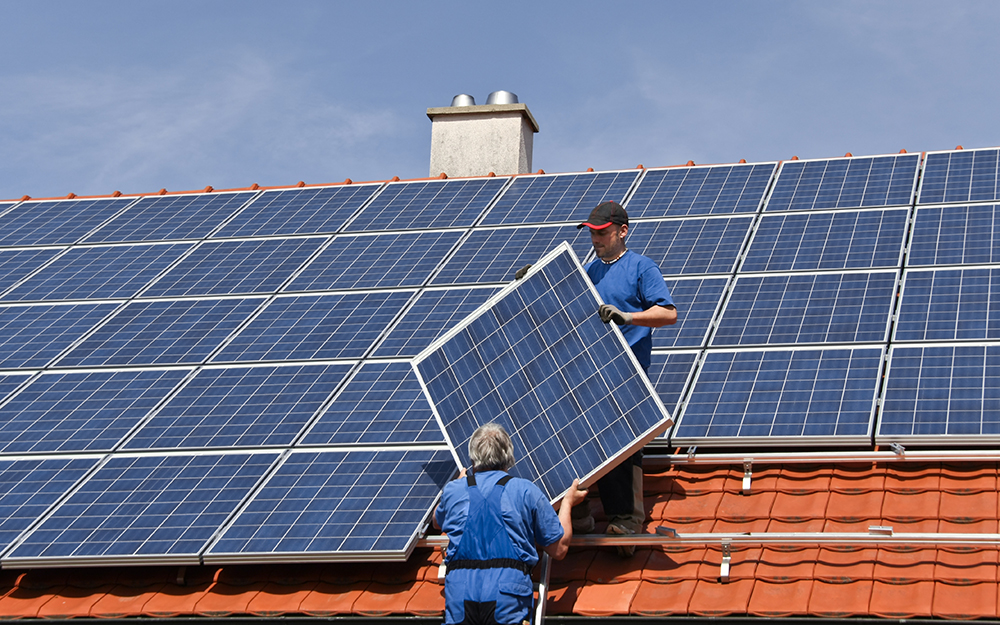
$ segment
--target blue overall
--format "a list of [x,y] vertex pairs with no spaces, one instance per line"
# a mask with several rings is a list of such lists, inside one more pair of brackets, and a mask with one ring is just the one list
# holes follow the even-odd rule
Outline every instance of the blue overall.
[[514,625],[531,619],[533,592],[530,576],[531,564],[520,559],[508,534],[501,514],[501,496],[511,476],[503,476],[491,491],[488,498],[484,498],[476,484],[474,476],[470,473],[467,478],[469,507],[461,542],[452,556],[446,560],[447,570],[445,587],[446,607],[446,623],[468,625]]

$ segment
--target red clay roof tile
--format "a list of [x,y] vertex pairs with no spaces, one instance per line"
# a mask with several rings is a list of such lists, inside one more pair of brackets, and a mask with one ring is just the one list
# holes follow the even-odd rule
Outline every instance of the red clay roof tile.
[[370,583],[366,581],[356,582],[348,584],[336,584],[320,581],[315,586],[302,600],[299,606],[299,611],[310,616],[326,617],[351,614],[355,603],[359,597],[365,593]]
[[417,584],[416,592],[414,592],[406,606],[406,613],[416,616],[427,617],[443,616],[445,607],[444,594],[444,585],[426,581]]
[[774,491],[760,491],[745,496],[736,492],[725,492],[716,511],[716,517],[720,520],[733,523],[745,523],[750,521],[769,518],[776,495]]
[[707,549],[702,547],[675,546],[677,547],[666,547],[662,550],[651,550],[650,556],[642,570],[642,579],[658,583],[671,583],[683,580],[690,580],[697,579],[699,569],[706,556]]
[[950,464],[946,463],[941,466],[940,483],[940,490],[945,493],[956,494],[968,494],[990,492],[995,494],[998,489],[997,465],[993,464],[986,464],[971,467],[967,464]]
[[883,504],[882,518],[891,521],[911,522],[930,519],[937,519],[939,515],[940,491],[922,491],[909,493],[891,492],[886,492]]
[[362,616],[383,617],[388,615],[405,613],[407,604],[415,593],[417,589],[417,582],[412,582],[405,584],[386,584],[378,582],[371,582],[362,594],[355,601],[352,609],[354,613]]
[[997,585],[993,583],[981,583],[966,585],[953,585],[942,582],[936,582],[934,590],[931,614],[937,618],[966,620],[987,618],[992,619],[997,617]]
[[[730,579],[753,579],[756,566],[761,557],[762,547],[731,546],[730,553],[731,557],[730,564]],[[719,579],[723,555],[722,548],[717,546],[711,546],[706,551],[705,559],[699,569],[698,579],[715,581]]]
[[587,582],[581,580],[577,580],[564,584],[553,584],[548,593],[546,608],[546,614],[557,615],[566,615],[573,614],[577,600],[583,588]]
[[815,564],[820,548],[811,548],[795,547],[788,550],[774,547],[768,547],[763,549],[760,559],[757,564],[755,575],[756,579],[782,584],[793,581],[813,579]]
[[207,590],[211,587],[212,583],[203,583],[199,584],[181,586],[176,584],[167,584],[144,604],[142,610],[143,615],[152,617],[165,618],[194,614],[196,605]]
[[667,521],[687,523],[706,520],[715,520],[716,512],[723,497],[723,491],[707,491],[702,494],[674,496],[661,508],[657,506],[651,513],[651,517]]
[[924,492],[939,491],[941,478],[941,466],[937,463],[922,464],[918,463],[894,463],[887,467],[885,489],[888,492],[904,494],[911,494]]
[[769,524],[770,520],[766,518],[758,519],[734,520],[717,520],[711,530],[716,533],[744,533],[748,532],[755,533],[766,531]]
[[0,600],[0,613],[6,619],[36,618],[41,608],[53,598],[52,589],[15,588]]
[[766,531],[770,533],[786,533],[790,532],[801,533],[813,533],[822,532],[826,524],[826,519],[822,518],[818,518],[799,521],[788,521],[771,519],[767,526]]
[[37,614],[38,618],[53,619],[63,619],[90,616],[92,606],[109,590],[111,586],[106,586],[95,588],[79,588],[65,585],[58,593],[53,593],[50,600],[40,606]]
[[585,580],[587,577],[587,571],[597,554],[597,550],[593,548],[582,548],[578,549],[571,549],[563,560],[553,561],[550,570],[550,579],[552,583],[579,580]]
[[860,580],[847,583],[833,583],[822,581],[814,581],[807,610],[810,615],[827,618],[847,618],[868,615],[872,589],[874,582],[870,580]]
[[926,580],[933,580],[937,551],[936,547],[930,547],[899,545],[879,547],[875,563],[874,578],[884,583],[893,584],[909,584]]
[[936,556],[936,565],[934,571],[934,580],[955,585],[985,582],[997,583],[998,549],[995,547],[976,547],[954,546],[949,548],[938,548]]
[[935,585],[933,581],[923,581],[906,584],[890,583],[876,579],[873,584],[869,609],[870,614],[881,617],[897,619],[910,618],[930,614],[934,595]]
[[878,552],[877,548],[864,548],[856,546],[825,546],[819,551],[814,572],[815,579],[834,584],[848,584],[860,581],[873,579],[875,564]]
[[998,511],[998,499],[996,491],[970,493],[940,492],[940,511],[939,518],[961,523],[970,523],[985,520],[996,520]]
[[605,584],[588,582],[581,588],[574,607],[574,613],[584,616],[597,617],[603,617],[630,613],[631,603],[642,580],[635,579],[618,583]]
[[771,518],[782,521],[797,522],[812,519],[825,519],[825,513],[831,493],[822,491],[813,493],[801,494],[794,494],[782,492],[777,494],[774,504],[771,510]]
[[854,494],[848,494],[841,492],[832,492],[827,503],[826,517],[830,520],[847,523],[855,523],[863,519],[880,519],[885,493],[881,491],[865,491]]
[[657,583],[645,580],[641,582],[631,603],[630,615],[656,617],[687,614],[691,597],[698,581],[690,578],[670,583]]
[[131,586],[123,584],[116,584],[91,607],[90,616],[98,618],[137,618],[143,616],[143,609],[146,603],[159,592],[163,584],[141,587]]
[[831,483],[831,492],[839,493],[854,494],[884,490],[885,478],[885,468],[879,465],[861,464],[846,464],[835,467]]
[[235,585],[218,582],[207,590],[195,605],[195,612],[200,615],[211,617],[220,617],[247,613],[249,604],[267,583],[260,581]]
[[651,550],[638,548],[630,558],[622,558],[614,548],[606,548],[598,551],[591,565],[587,571],[587,581],[598,583],[616,583],[641,579],[644,567],[651,554]]
[[[688,496],[696,496],[712,492],[722,493],[730,481],[736,479],[734,471],[727,466],[703,465],[679,466],[677,470],[678,479],[674,481],[672,492],[679,495]],[[742,482],[742,472],[738,482]]]
[[793,494],[803,494],[817,492],[829,492],[833,473],[833,467],[828,465],[792,464],[783,468],[781,474],[781,481],[778,488],[783,492]]
[[718,617],[734,614],[743,614],[747,613],[751,593],[755,582],[751,579],[741,579],[724,583],[701,579],[697,581],[689,603],[689,614],[700,616]]
[[804,615],[808,613],[809,600],[813,584],[811,580],[801,580],[779,583],[758,579],[753,586],[748,608],[749,613],[758,616],[772,618],[779,618]]
[[263,588],[249,601],[246,607],[246,613],[257,616],[271,618],[299,612],[299,605],[302,601],[317,585],[317,580],[294,585],[271,582],[265,584]]

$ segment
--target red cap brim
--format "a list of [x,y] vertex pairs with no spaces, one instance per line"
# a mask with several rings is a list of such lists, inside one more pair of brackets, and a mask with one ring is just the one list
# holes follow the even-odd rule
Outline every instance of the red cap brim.
[[612,225],[612,222],[608,222],[602,225],[595,225],[585,222],[578,225],[577,228],[579,229],[585,226],[589,227],[593,230],[601,230],[606,228]]

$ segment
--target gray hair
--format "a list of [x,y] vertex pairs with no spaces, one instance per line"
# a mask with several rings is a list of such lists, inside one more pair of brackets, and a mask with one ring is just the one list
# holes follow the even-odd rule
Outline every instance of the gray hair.
[[514,463],[513,444],[503,426],[494,422],[483,425],[476,429],[469,440],[469,454],[475,471],[501,470],[506,471],[513,467]]

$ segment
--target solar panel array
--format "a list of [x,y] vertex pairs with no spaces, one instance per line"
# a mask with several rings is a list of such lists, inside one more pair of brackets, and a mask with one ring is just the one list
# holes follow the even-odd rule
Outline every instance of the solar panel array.
[[589,233],[574,228],[597,203],[611,198],[624,204],[632,217],[629,245],[659,262],[679,308],[680,323],[656,331],[649,380],[674,418],[668,444],[730,447],[997,443],[994,369],[1000,337],[996,210],[1000,205],[997,149],[818,160],[565,174],[339,185],[132,197],[6,202],[0,208],[0,565],[32,567],[128,563],[176,563],[405,558],[456,463],[410,362],[501,291],[521,266],[536,262],[564,240],[582,261],[590,254]]

